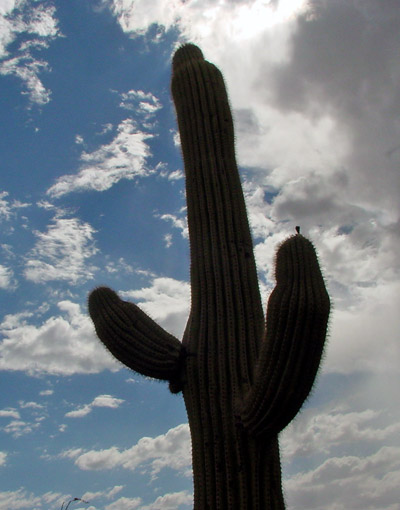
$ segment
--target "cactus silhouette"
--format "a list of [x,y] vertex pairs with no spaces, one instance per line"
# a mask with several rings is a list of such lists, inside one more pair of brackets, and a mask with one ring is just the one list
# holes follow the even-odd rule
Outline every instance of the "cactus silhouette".
[[173,58],[172,93],[176,108],[186,175],[187,207],[191,257],[191,310],[182,342],[165,331],[134,304],[121,300],[114,291],[105,287],[96,288],[89,297],[89,311],[100,339],[116,358],[135,371],[148,376],[168,381],[172,392],[182,391],[188,415],[191,434],[195,509],[267,510],[284,508],[277,434],[294,418],[310,392],[319,366],[326,334],[330,304],[313,245],[299,233],[286,240],[278,250],[276,258],[276,284],[268,303],[266,327],[260,296],[251,237],[239,175],[235,158],[233,122],[223,78],[219,70],[205,59],[198,46],[187,44],[177,50]]

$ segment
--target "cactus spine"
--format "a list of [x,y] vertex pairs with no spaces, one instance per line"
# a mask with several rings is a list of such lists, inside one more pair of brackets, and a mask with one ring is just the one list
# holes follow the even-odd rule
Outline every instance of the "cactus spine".
[[201,50],[191,43],[178,49],[173,59],[172,92],[176,108],[185,167],[191,258],[191,311],[182,342],[163,330],[134,304],[122,301],[110,288],[97,288],[89,296],[89,311],[100,339],[117,358],[133,370],[149,376],[169,381],[171,392],[183,392],[191,430],[195,510],[280,510],[284,508],[277,435],[296,415],[310,391],[318,369],[324,344],[329,313],[329,300],[313,246],[300,234],[294,235],[282,244],[277,253],[276,270],[277,284],[269,300],[265,327],[251,238],[240,180],[235,158],[233,123],[223,78],[219,70],[204,59]]

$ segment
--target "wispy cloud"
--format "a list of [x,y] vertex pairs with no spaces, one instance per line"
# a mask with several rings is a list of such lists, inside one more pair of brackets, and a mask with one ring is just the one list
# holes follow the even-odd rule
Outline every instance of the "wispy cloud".
[[32,433],[36,429],[40,426],[40,422],[33,423],[33,422],[30,423],[25,421],[19,420],[13,420],[1,429],[1,430],[8,434],[12,435],[14,438],[18,438],[24,435]]
[[[10,75],[15,76],[23,82],[25,89],[22,93],[27,95],[31,103],[43,105],[49,102],[51,92],[43,84],[39,76],[44,71],[49,71],[49,66],[47,62],[36,57],[33,53],[48,48],[50,42],[61,35],[58,28],[58,21],[55,16],[55,6],[42,3],[34,5],[26,0],[15,2],[11,1],[2,6],[0,13],[0,22],[2,35],[0,37],[0,74],[5,76]],[[11,55],[10,45],[23,33],[26,38]]]
[[80,418],[85,416],[92,412],[93,408],[98,407],[103,407],[115,409],[119,407],[124,401],[123,399],[119,399],[110,395],[98,395],[90,404],[87,404],[75,410],[69,412],[65,414],[66,417],[73,418]]
[[16,287],[16,281],[14,278],[14,273],[12,269],[3,265],[0,265],[0,289],[11,290],[15,289]]
[[55,218],[46,232],[34,232],[37,239],[36,244],[27,257],[24,274],[27,279],[36,283],[42,283],[53,280],[61,280],[73,283],[83,282],[91,279],[95,268],[87,265],[87,261],[97,252],[93,238],[95,231],[89,223],[84,223],[77,218]]
[[49,396],[53,394],[54,392],[54,390],[44,390],[39,393],[40,396]]
[[14,199],[11,201],[8,199],[9,193],[5,191],[0,191],[0,221],[6,221],[10,220],[17,210],[23,208],[29,207],[32,204],[20,202],[19,200]]
[[134,111],[136,115],[143,115],[147,119],[151,118],[156,112],[162,108],[162,106],[158,98],[150,92],[145,92],[141,90],[132,90],[121,94],[121,100],[120,107],[125,109]]
[[5,75],[12,75],[17,77],[23,81],[26,89],[26,92],[31,102],[39,105],[43,105],[49,102],[51,93],[50,90],[46,89],[39,77],[39,74],[44,71],[48,71],[49,69],[48,63],[33,57],[29,52],[25,52],[21,55],[0,63],[0,74]]
[[8,192],[4,191],[0,192],[0,219],[3,220],[7,220],[10,218],[11,214],[11,210],[10,205],[6,197],[8,196]]
[[42,409],[45,407],[42,405],[32,401],[28,402],[20,401],[19,404],[21,409],[27,409],[25,408],[32,409]]
[[151,134],[138,130],[134,121],[130,119],[126,119],[119,124],[116,135],[112,141],[91,153],[84,152],[81,156],[82,164],[81,168],[77,174],[63,175],[46,191],[50,197],[58,198],[68,193],[87,190],[102,191],[107,190],[122,179],[132,180],[137,177],[143,177],[150,174],[151,170],[146,167],[145,163],[150,154],[150,150],[146,140],[152,138]]
[[95,499],[104,498],[108,499],[112,499],[115,495],[119,493],[124,489],[124,485],[117,485],[115,486],[102,491],[92,492],[85,492],[82,496],[82,500],[92,501]]
[[125,261],[123,257],[120,257],[117,262],[112,262],[107,263],[106,268],[107,272],[111,274],[117,273],[120,274],[128,273],[129,274],[134,272],[134,270],[132,266]]

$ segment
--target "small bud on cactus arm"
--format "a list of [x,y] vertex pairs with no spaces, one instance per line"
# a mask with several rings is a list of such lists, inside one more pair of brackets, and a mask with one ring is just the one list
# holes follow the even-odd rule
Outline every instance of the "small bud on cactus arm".
[[245,397],[240,414],[242,423],[247,430],[253,435],[266,434],[272,436],[280,432],[295,417],[311,390],[321,360],[328,322],[330,303],[318,262],[316,254],[311,242],[298,233],[284,242],[278,251],[276,261],[276,286],[270,297],[268,305],[266,331],[257,365],[254,385]]
[[183,348],[181,342],[158,325],[133,303],[122,301],[114,291],[105,287],[101,287],[94,290],[89,297],[89,313],[94,323],[97,335],[109,351],[121,362],[135,371],[144,375],[164,380],[175,380],[179,372]]

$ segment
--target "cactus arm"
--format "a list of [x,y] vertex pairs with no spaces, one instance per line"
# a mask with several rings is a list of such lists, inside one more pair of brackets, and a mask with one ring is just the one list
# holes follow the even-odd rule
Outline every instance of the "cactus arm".
[[282,430],[294,417],[302,406],[312,387],[317,373],[323,350],[327,327],[330,303],[313,246],[306,238],[298,234],[285,241],[278,250],[276,262],[276,286],[270,297],[268,305],[266,330],[257,365],[254,385],[244,399],[240,415],[243,426],[253,435],[265,434],[273,436]]
[[184,351],[181,342],[158,325],[140,309],[132,303],[121,300],[115,292],[105,287],[96,288],[90,295],[88,305],[91,318],[94,323],[97,335],[109,351],[120,361],[133,370],[146,376],[164,380],[174,381],[179,377]]

